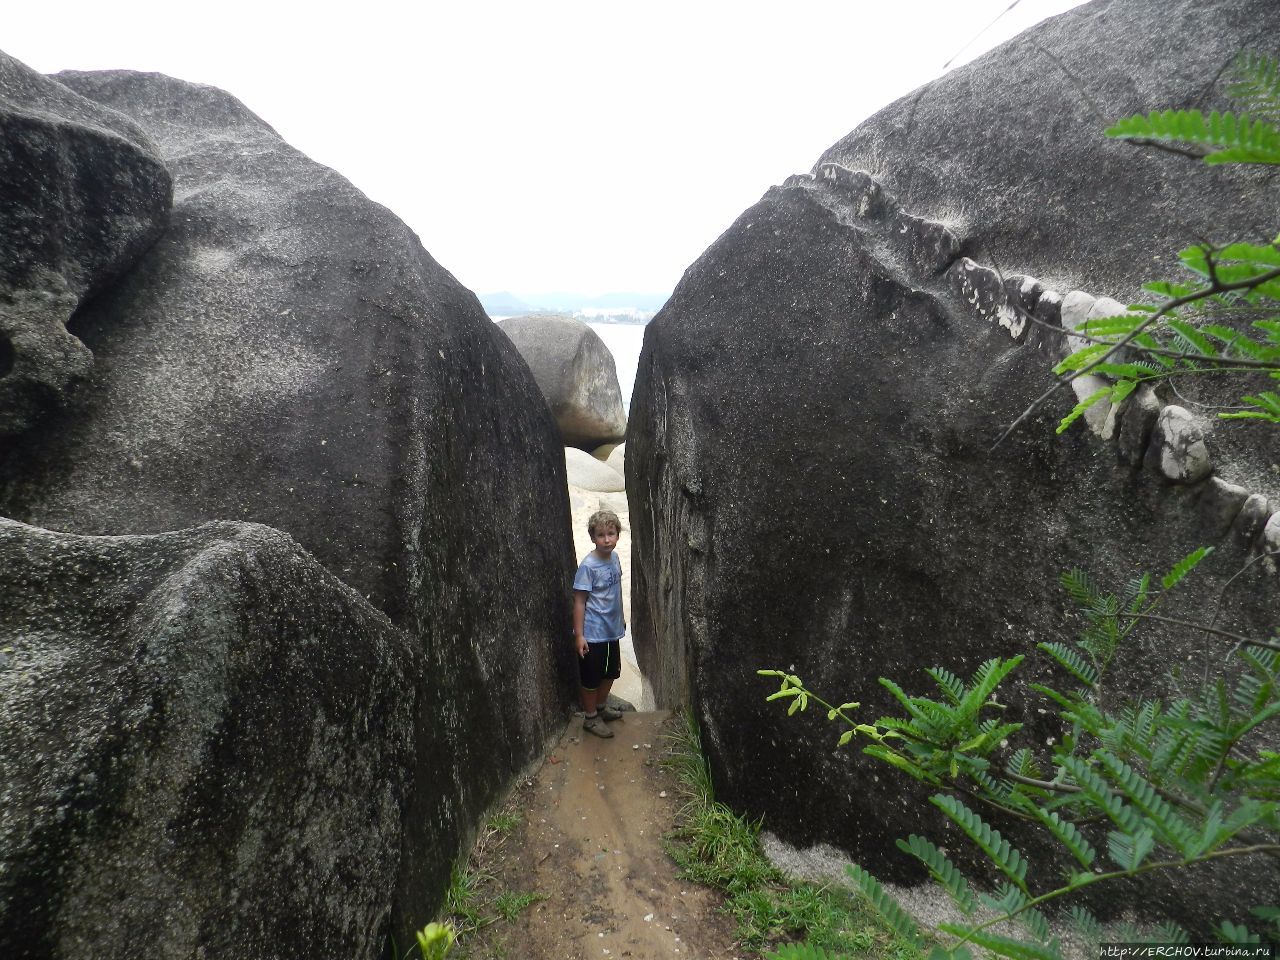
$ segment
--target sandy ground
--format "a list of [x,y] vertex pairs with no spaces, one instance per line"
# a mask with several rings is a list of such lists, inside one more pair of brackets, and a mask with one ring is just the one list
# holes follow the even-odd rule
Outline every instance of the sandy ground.
[[481,889],[481,899],[491,899],[501,893],[535,893],[546,897],[509,922],[499,921],[463,939],[457,952],[465,960],[742,960],[747,957],[734,946],[734,922],[719,910],[721,901],[714,892],[676,877],[676,868],[663,849],[663,836],[673,829],[679,801],[672,775],[660,766],[667,713],[630,713],[611,726],[616,736],[606,741],[584,733],[575,718],[540,770],[517,789],[507,807],[520,813],[520,823],[507,835],[494,835],[478,848],[472,868],[491,877]]
[[[569,491],[572,516],[575,556],[579,561],[594,548],[587,532],[587,519],[598,509],[609,509],[619,514],[624,528],[615,549],[621,563],[623,574],[622,584],[624,612],[627,624],[631,624],[631,542],[629,516],[626,507],[625,493],[599,493],[570,485]],[[620,643],[623,657],[622,674],[613,686],[612,693],[629,702],[639,710],[652,710],[654,706],[652,693],[640,674],[629,632]]]

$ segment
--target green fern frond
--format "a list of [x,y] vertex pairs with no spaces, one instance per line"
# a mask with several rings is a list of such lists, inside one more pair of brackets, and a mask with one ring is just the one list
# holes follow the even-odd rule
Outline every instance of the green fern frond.
[[1162,578],[1162,586],[1166,591],[1171,589],[1184,578],[1206,557],[1213,551],[1214,547],[1200,547],[1185,557],[1174,566],[1171,571]]
[[883,888],[876,878],[854,863],[846,867],[846,871],[857,886],[867,897],[873,906],[900,937],[912,943],[920,943],[920,933],[917,924]]
[[1043,773],[1032,751],[1025,746],[1015,751],[1009,762],[1009,769],[1016,774],[1023,777],[1033,779],[1042,779]]
[[1142,380],[1158,375],[1158,368],[1154,365],[1139,361],[1128,365],[1142,372],[1133,379],[1120,379],[1112,388],[1110,401],[1114,407],[1119,407],[1137,387]]
[[1224,246],[1217,251],[1217,259],[1221,262],[1245,263],[1267,268],[1268,270],[1280,267],[1280,247],[1274,243],[1262,245],[1239,241]]
[[1002,882],[994,893],[979,893],[978,900],[993,913],[1011,915],[1026,905],[1029,901],[1029,896],[1015,886],[1007,882]]
[[1280,715],[1280,701],[1273,701],[1238,724],[1233,725],[1230,734],[1232,739],[1238,741],[1250,732],[1263,724]]
[[961,802],[950,796],[935,794],[929,800],[947,815],[985,853],[998,868],[1024,892],[1028,892],[1025,879],[1027,862],[1020,852],[1001,837],[1000,833],[984,822],[981,817]]
[[1078,568],[1074,568],[1061,574],[1059,579],[1061,584],[1071,598],[1079,604],[1084,605],[1092,604],[1100,595],[1098,590],[1091,580],[1087,572]]
[[1006,660],[998,657],[989,659],[979,666],[973,677],[972,685],[967,691],[959,707],[961,712],[969,717],[975,717],[980,709],[987,704],[990,697],[1007,675],[1022,663],[1024,656],[1020,654]]
[[1167,944],[1184,945],[1190,942],[1189,936],[1185,930],[1172,921],[1165,921],[1155,927],[1154,932],[1154,937],[1158,943]]
[[937,683],[942,691],[953,704],[957,704],[962,700],[965,690],[965,684],[955,675],[940,667],[933,667],[926,671]]
[[1280,68],[1276,58],[1252,51],[1244,51],[1237,58],[1234,69],[1235,79],[1227,88],[1228,95],[1239,102],[1243,109],[1249,113],[1274,120],[1280,113]]
[[1224,920],[1216,931],[1223,942],[1233,944],[1258,944],[1262,942],[1261,937],[1242,924],[1236,924],[1228,920]]
[[1218,357],[1218,348],[1194,326],[1186,321],[1173,318],[1165,318],[1166,325],[1175,332],[1175,343],[1182,352],[1198,354],[1209,358]]
[[1243,332],[1217,324],[1205,324],[1199,328],[1202,333],[1220,340],[1224,345],[1223,356],[1240,356],[1257,360],[1271,359],[1276,351],[1267,348],[1251,339]]
[[1179,299],[1199,292],[1202,288],[1197,284],[1164,280],[1149,282],[1143,285],[1142,289],[1155,294],[1164,299],[1173,300]]
[[976,907],[974,895],[966,879],[960,871],[946,856],[943,852],[926,838],[912,834],[906,842],[900,839],[895,842],[898,848],[912,855],[925,864],[934,880],[943,887],[965,916],[971,914]]
[[1085,323],[1076,328],[1079,332],[1089,336],[1101,338],[1114,337],[1122,337],[1129,334],[1147,319],[1140,313],[1136,314],[1128,313],[1112,316],[1086,319]]
[[886,716],[876,719],[875,726],[892,731],[901,731],[906,734],[917,739],[924,739],[924,733],[914,721],[899,717],[892,717]]
[[1106,751],[1097,751],[1095,755],[1107,771],[1116,787],[1127,797],[1131,804],[1145,816],[1155,834],[1164,842],[1186,856],[1196,847],[1200,838],[1192,828],[1138,771]]
[[1103,400],[1109,398],[1112,388],[1108,385],[1099,388],[1076,404],[1070,412],[1061,420],[1056,429],[1056,433],[1060,434],[1064,432],[1092,407]]
[[1032,804],[1028,809],[1036,818],[1071,854],[1086,869],[1090,868],[1096,859],[1096,851],[1073,823],[1060,818],[1056,812],[1047,811]]
[[1254,673],[1246,673],[1239,678],[1233,691],[1232,697],[1237,706],[1247,714],[1252,714],[1262,710],[1275,698],[1275,686],[1273,681],[1260,677]]
[[1145,828],[1145,821],[1113,790],[1112,786],[1079,757],[1065,757],[1063,761],[1063,765],[1082,794],[1126,834],[1134,834]]
[[[1029,684],[1030,689],[1047,697],[1059,706],[1065,710],[1073,709],[1080,701],[1080,697],[1073,697],[1062,693],[1053,688],[1040,684]],[[1080,695],[1083,696],[1083,690]]]
[[1037,644],[1037,648],[1047,653],[1078,680],[1091,688],[1096,686],[1099,680],[1097,670],[1073,649],[1059,642],[1046,642]]
[[885,762],[907,774],[915,779],[927,782],[935,786],[941,786],[941,781],[933,774],[917,763],[897,752],[878,744],[871,744],[863,748],[862,752],[866,755]]
[[1108,836],[1108,854],[1116,864],[1126,871],[1136,871],[1155,847],[1155,839],[1150,829],[1142,829],[1132,834],[1113,830]]
[[[1154,365],[1140,360],[1122,363],[1114,362],[1105,362],[1097,365],[1091,372],[1100,376],[1108,377],[1114,380],[1130,379],[1137,381],[1149,378],[1159,372]],[[1137,383],[1132,383],[1124,388],[1123,395],[1117,398],[1114,385],[1109,398],[1114,405],[1130,393]]]
[[1280,932],[1280,908],[1273,906],[1257,906],[1250,909],[1250,913],[1265,922],[1269,923]]
[[1071,918],[1073,928],[1085,942],[1086,946],[1093,946],[1098,944],[1101,940],[1103,932],[1101,923],[1096,919],[1090,911],[1080,905],[1073,905],[1070,909],[1069,914]]
[[1095,343],[1084,347],[1070,354],[1053,367],[1053,373],[1060,375],[1080,370],[1099,359],[1113,348],[1114,344],[1106,343]]
[[[995,803],[1005,806],[1013,806],[1017,804],[1014,785],[1005,780],[996,778],[985,772],[972,774],[973,779],[982,789],[984,796]],[[1026,788],[1019,785],[1016,790],[1025,790]]]
[[1242,659],[1262,678],[1274,682],[1280,679],[1280,651],[1273,650],[1268,648],[1244,648],[1239,652]]
[[1047,944],[1037,944],[998,935],[986,930],[977,930],[967,926],[950,923],[940,923],[938,929],[983,948],[998,956],[1008,957],[1012,960],[1063,960],[1060,946],[1055,939]]
[[1221,419],[1259,419],[1274,423],[1280,421],[1280,396],[1273,392],[1265,391],[1257,395],[1248,395],[1242,398],[1245,403],[1251,405],[1254,409],[1217,414]]
[[1233,113],[1213,111],[1207,117],[1199,110],[1166,110],[1122,119],[1106,130],[1106,135],[1114,138],[1190,144],[1213,149],[1204,159],[1206,163],[1280,163],[1280,131],[1267,121]]
[[907,695],[895,681],[883,677],[878,680],[903,707],[911,717],[918,721],[924,719],[919,708],[916,704],[916,699]]

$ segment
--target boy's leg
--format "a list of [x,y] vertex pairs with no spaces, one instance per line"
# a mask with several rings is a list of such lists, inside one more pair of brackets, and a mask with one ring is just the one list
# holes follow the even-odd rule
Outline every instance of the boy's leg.
[[[591,646],[580,662],[580,697],[585,715],[583,723],[583,731],[605,739],[613,737],[604,720],[598,713],[598,705],[604,702],[604,697],[601,692],[600,679],[603,668],[599,644]],[[604,689],[607,695],[607,685]]]
[[621,719],[621,712],[608,706],[608,696],[613,683],[620,675],[620,648],[618,642],[614,641],[608,644],[609,651],[606,658],[604,675],[597,688],[596,695],[596,705],[597,713],[607,721],[613,721]]

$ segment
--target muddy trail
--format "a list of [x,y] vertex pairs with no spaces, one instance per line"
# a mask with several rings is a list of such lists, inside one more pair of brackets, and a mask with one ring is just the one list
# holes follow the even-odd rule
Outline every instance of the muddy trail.
[[[520,784],[503,813],[493,818],[472,859],[473,904],[487,924],[461,938],[453,956],[468,960],[685,960],[745,960],[755,954],[735,945],[734,921],[719,910],[723,900],[714,892],[677,877],[677,867],[664,850],[664,837],[674,830],[680,801],[673,775],[660,764],[670,718],[667,712],[630,713],[610,725],[616,736],[606,740],[584,733],[575,717],[538,772]],[[539,897],[511,919],[492,919],[519,908],[522,898]]]

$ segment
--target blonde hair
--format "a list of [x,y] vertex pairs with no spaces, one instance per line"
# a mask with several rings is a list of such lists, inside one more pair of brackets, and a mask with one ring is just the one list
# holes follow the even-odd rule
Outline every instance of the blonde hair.
[[599,510],[591,515],[588,520],[587,527],[589,535],[594,537],[599,529],[607,525],[612,525],[619,534],[623,531],[623,527],[619,517],[615,512],[607,510]]

